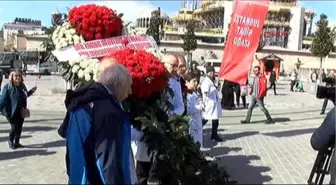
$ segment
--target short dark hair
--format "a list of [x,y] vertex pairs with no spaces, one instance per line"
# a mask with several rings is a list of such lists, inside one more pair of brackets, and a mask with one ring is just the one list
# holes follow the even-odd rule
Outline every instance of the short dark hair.
[[197,79],[197,75],[193,72],[188,72],[188,73],[184,75],[184,80],[189,82],[190,81],[193,79]]
[[260,66],[254,66],[254,68],[258,68],[259,72],[261,70]]

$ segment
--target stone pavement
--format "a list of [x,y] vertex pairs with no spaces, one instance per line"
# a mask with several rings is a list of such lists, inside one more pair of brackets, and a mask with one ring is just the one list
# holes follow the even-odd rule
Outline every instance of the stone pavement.
[[[223,117],[220,121],[220,134],[224,142],[216,144],[209,140],[211,132],[211,124],[207,124],[204,130],[204,151],[212,155],[220,158],[220,165],[225,168],[230,175],[232,179],[237,180],[239,184],[306,184],[317,153],[310,147],[310,138],[313,132],[323,121],[325,115],[319,115],[323,100],[317,100],[313,95],[308,93],[290,92],[287,84],[280,84],[278,90],[279,96],[274,96],[273,91],[269,91],[269,95],[265,99],[266,106],[276,123],[273,125],[264,125],[265,117],[258,107],[254,108],[251,124],[240,124],[239,122],[245,118],[247,110],[224,111]],[[329,177],[326,175],[325,182],[329,183]],[[332,107],[332,103],[330,102],[327,110]]]
[[[252,118],[252,123],[243,125],[238,122],[246,116],[246,110],[224,111],[220,127],[220,133],[225,141],[217,144],[209,141],[210,133],[210,123],[204,128],[205,152],[221,158],[220,165],[225,167],[234,180],[241,184],[247,183],[251,184],[288,183],[306,183],[312,164],[315,160],[316,152],[311,149],[309,141],[311,134],[322,121],[324,116],[318,115],[323,101],[308,93],[298,93],[288,92],[287,85],[279,85],[279,96],[273,96],[271,90],[265,102],[270,112],[277,123],[273,125],[267,125],[257,122],[265,119],[259,109],[255,108]],[[28,148],[13,151],[8,148],[7,141],[9,126],[4,117],[0,117],[0,183],[41,184],[61,184],[67,182],[64,160],[65,155],[64,142],[57,133],[57,129],[64,116],[64,96],[52,96],[39,93],[29,98],[29,107],[32,111],[32,117],[25,121],[22,137],[22,142]],[[47,88],[47,84],[51,84],[53,80],[45,80],[45,87],[39,86],[39,89]],[[26,80],[27,86],[32,86],[32,81]],[[329,102],[328,108],[332,107]]]

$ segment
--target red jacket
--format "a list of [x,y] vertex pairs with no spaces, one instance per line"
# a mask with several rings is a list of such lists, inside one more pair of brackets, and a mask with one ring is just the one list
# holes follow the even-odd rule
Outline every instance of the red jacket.
[[[267,80],[265,76],[264,75],[260,75],[254,78],[256,78],[258,77],[259,78],[258,89],[258,98],[260,99],[266,96],[267,92]],[[250,93],[251,96],[253,92],[253,85],[252,85]]]

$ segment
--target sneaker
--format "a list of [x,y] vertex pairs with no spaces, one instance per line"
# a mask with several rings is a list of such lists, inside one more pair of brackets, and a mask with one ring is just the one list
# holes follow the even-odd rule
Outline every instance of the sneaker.
[[8,141],[9,148],[12,148],[10,149],[15,150],[17,148],[14,144],[13,142]]
[[217,135],[214,136],[211,136],[211,139],[212,141],[221,142],[224,140]]
[[273,119],[269,119],[267,120],[266,120],[265,124],[274,124],[275,122],[274,123]]
[[19,148],[25,148],[25,146],[19,143],[18,143],[14,145],[16,146],[14,147]]
[[246,120],[245,120],[243,120],[239,121],[243,124],[246,124],[250,122]]

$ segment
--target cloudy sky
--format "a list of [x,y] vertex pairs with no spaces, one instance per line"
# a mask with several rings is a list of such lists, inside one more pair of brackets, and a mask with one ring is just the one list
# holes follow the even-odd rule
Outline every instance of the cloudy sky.
[[[68,7],[70,8],[76,5],[91,3],[101,4],[109,6],[111,8],[116,10],[120,13],[124,13],[124,19],[132,21],[139,15],[143,13],[143,12],[147,12],[155,8],[160,7],[170,16],[176,15],[176,13],[180,7],[181,1],[172,0],[170,1],[145,1],[141,0],[135,1],[118,1],[120,0],[112,1],[33,1],[0,1],[0,25],[7,22],[11,22],[16,17],[22,17],[34,19],[42,20],[42,24],[47,26],[51,24],[51,19],[50,14],[53,12],[66,12]],[[336,12],[335,14],[336,1],[332,0],[322,1],[324,0],[301,0],[300,2],[307,8],[315,10],[319,14],[324,13],[328,16],[330,24],[336,25]],[[317,20],[318,16],[314,19]]]

